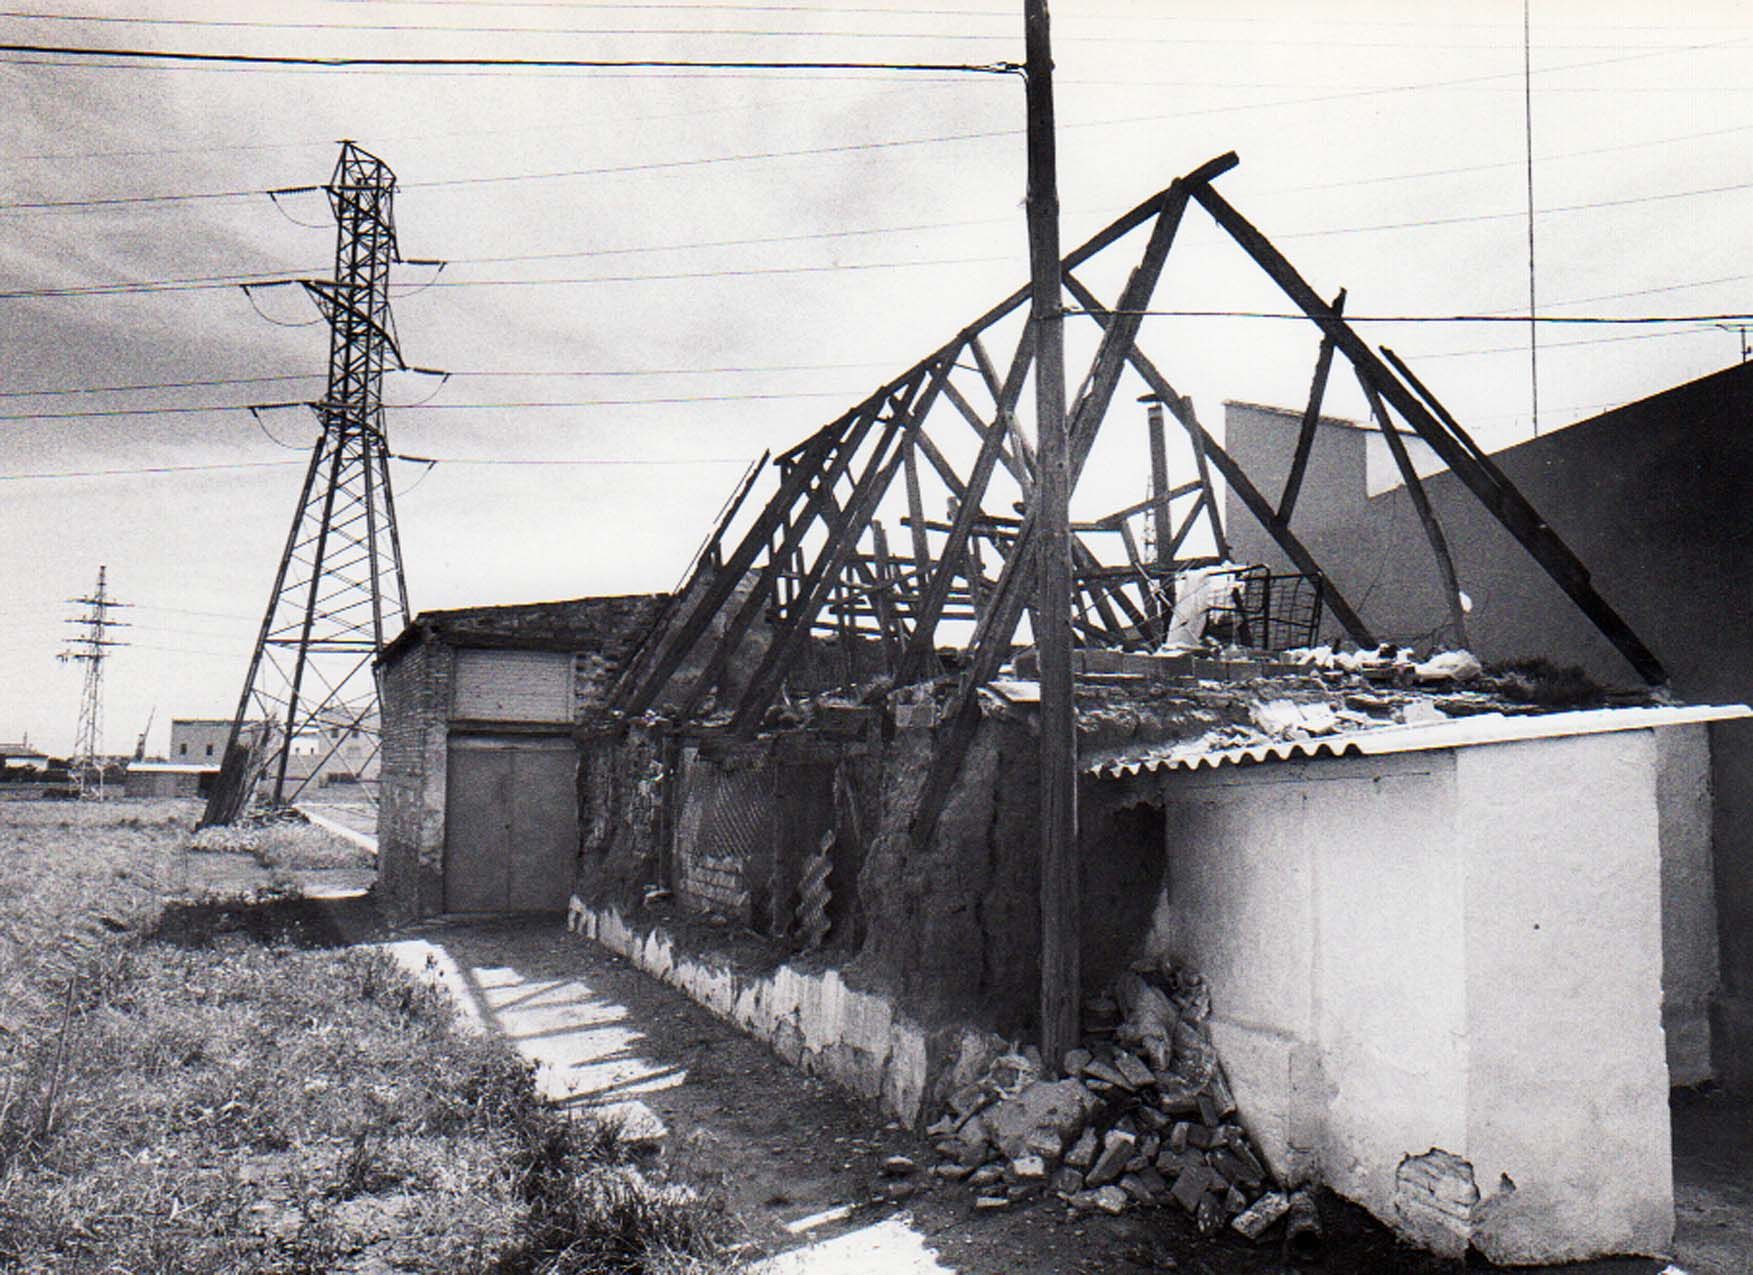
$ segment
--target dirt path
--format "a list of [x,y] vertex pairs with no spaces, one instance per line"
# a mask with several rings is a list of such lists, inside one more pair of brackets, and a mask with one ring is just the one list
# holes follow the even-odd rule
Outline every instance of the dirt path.
[[[1256,1249],[1230,1234],[1203,1240],[1174,1208],[1132,1211],[1120,1217],[1074,1215],[1054,1198],[1022,1202],[1003,1212],[975,1213],[970,1191],[924,1172],[935,1160],[927,1144],[834,1087],[804,1075],[691,1000],[595,945],[569,935],[557,919],[438,924],[419,927],[380,941],[407,969],[445,982],[465,1014],[505,1037],[538,1064],[538,1083],[552,1102],[620,1117],[683,1179],[721,1192],[746,1229],[748,1258],[759,1275],[912,1275],[929,1272],[1029,1275],[1166,1270],[1212,1275],[1288,1271],[1273,1245]],[[1432,1273],[1455,1268],[1398,1246],[1359,1210],[1327,1202],[1327,1273]],[[1730,1275],[1746,1222],[1704,1212],[1718,1194],[1681,1171],[1682,1261],[1686,1275]],[[1657,1275],[1666,1262],[1630,1259],[1539,1269],[1591,1275]],[[894,1154],[911,1157],[923,1171],[896,1178],[883,1175],[881,1162]]]
[[[500,1032],[539,1063],[538,1081],[555,1102],[631,1116],[635,1134],[667,1129],[661,1152],[680,1176],[722,1191],[747,1228],[749,1255],[769,1275],[827,1272],[1032,1272],[1040,1275],[1156,1269],[1177,1247],[1159,1219],[1146,1214],[1070,1219],[1063,1204],[1041,1201],[1004,1213],[973,1215],[968,1190],[920,1174],[885,1178],[880,1167],[886,1156],[908,1155],[923,1167],[934,1163],[929,1146],[828,1084],[803,1075],[721,1020],[602,949],[566,934],[561,925],[524,922],[424,927],[384,944],[408,968],[445,981],[466,1013]],[[1215,1254],[1179,1262],[1179,1270],[1219,1272],[1243,1268]],[[1245,1262],[1250,1254],[1238,1248],[1227,1255]]]

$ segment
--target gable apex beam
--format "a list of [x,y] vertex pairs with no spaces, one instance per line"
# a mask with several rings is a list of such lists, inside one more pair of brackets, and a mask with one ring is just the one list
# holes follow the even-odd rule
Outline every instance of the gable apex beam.
[[1333,312],[1281,253],[1206,181],[1190,183],[1192,196],[1304,313],[1322,329],[1342,352],[1508,530],[1648,684],[1664,684],[1668,677],[1662,664],[1611,605],[1593,587],[1587,569],[1513,485],[1498,481],[1397,377],[1341,317]]

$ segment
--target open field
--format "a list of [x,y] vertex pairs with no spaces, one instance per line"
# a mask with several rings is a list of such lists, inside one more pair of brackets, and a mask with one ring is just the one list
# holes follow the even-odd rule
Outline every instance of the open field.
[[[560,1115],[538,1103],[528,1069],[497,1039],[456,1029],[448,1002],[375,951],[312,947],[290,878],[258,886],[250,900],[176,897],[215,855],[186,853],[193,818],[188,803],[54,803],[9,803],[0,814],[0,1270],[259,1271],[701,1271],[718,1269],[730,1226],[717,1204],[643,1169],[607,1126]],[[330,853],[302,830],[270,851],[306,863]]]

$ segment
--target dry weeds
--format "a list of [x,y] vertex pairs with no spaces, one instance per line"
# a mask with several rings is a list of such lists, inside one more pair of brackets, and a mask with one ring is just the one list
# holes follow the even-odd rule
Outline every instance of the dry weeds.
[[183,814],[58,803],[0,809],[0,1002],[12,1016],[0,1034],[0,1270],[263,1271],[415,1270],[420,1271],[686,1272],[720,1270],[729,1224],[717,1204],[641,1171],[608,1128],[569,1120],[538,1103],[528,1069],[499,1040],[456,1031],[447,1001],[375,951],[307,950],[234,931],[155,936],[159,904],[189,830]]

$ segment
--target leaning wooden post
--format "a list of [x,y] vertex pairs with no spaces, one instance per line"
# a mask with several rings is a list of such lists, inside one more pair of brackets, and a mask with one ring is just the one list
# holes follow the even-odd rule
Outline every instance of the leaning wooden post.
[[1175,552],[1167,468],[1165,424],[1161,398],[1153,393],[1140,398],[1147,406],[1147,425],[1151,472],[1151,495],[1153,504],[1154,550],[1152,593],[1153,613],[1158,623],[1158,641],[1165,640],[1172,619],[1174,579],[1171,563]]
[[1049,18],[1046,0],[1025,0],[1028,183],[1027,208],[1031,263],[1031,303],[1036,355],[1036,393],[1039,472],[1035,495],[1039,530],[1035,619],[1040,669],[1041,775],[1041,1048],[1049,1072],[1057,1076],[1065,1053],[1076,1045],[1079,1034],[1080,939],[1079,866],[1076,857],[1076,748],[1071,649],[1071,544],[1068,509],[1070,472],[1064,375],[1063,316]]

